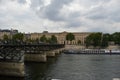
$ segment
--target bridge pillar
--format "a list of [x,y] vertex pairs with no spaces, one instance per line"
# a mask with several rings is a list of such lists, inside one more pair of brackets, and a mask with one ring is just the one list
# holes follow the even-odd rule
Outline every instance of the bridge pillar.
[[61,53],[66,49],[62,48],[60,50],[59,48],[59,53]]
[[55,51],[46,51],[47,58],[48,57],[55,57],[56,56]]
[[46,53],[31,53],[33,54],[29,53],[26,53],[25,56],[25,61],[29,61],[38,62],[47,62],[47,60]]
[[19,63],[15,62],[0,62],[0,75],[12,76],[19,77],[24,77],[25,72],[24,71],[24,62]]
[[58,50],[54,50],[55,54],[58,55],[60,54],[60,49],[56,49]]

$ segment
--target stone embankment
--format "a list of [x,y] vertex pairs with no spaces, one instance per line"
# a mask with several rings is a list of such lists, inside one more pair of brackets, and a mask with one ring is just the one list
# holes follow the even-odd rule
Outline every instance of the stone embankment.
[[111,50],[112,49],[120,49],[120,46],[116,45],[111,45],[106,48]]
[[6,62],[0,62],[0,75],[13,76],[20,77],[24,77],[25,73],[24,68],[24,63],[22,63],[24,62],[20,63],[10,62],[12,63]]
[[85,49],[85,46],[81,45],[65,45],[65,50],[76,50],[81,49]]
[[[65,50],[73,50],[86,49],[86,47],[82,45],[65,45]],[[120,46],[116,45],[111,45],[106,48],[107,49],[111,50],[114,49],[120,49]],[[90,46],[89,49],[94,49],[94,47],[92,46]]]

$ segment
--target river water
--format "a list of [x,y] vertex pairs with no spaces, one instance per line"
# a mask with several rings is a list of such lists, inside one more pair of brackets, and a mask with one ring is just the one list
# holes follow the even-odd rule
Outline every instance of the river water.
[[114,80],[114,78],[120,78],[120,55],[88,55],[70,54],[61,54],[61,55],[55,58],[49,58],[48,62],[46,63],[29,63],[25,63],[26,74],[24,79],[14,78],[15,79],[11,78],[5,79],[5,77],[0,78],[0,80],[49,80],[53,79],[68,80]]

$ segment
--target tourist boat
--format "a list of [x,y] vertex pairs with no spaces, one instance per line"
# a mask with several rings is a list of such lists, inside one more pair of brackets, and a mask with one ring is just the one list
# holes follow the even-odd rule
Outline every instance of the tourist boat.
[[64,53],[67,54],[120,54],[120,50],[114,50],[100,49],[86,49],[82,50],[65,50]]
[[101,49],[87,49],[79,51],[79,54],[120,54],[120,50],[113,50]]

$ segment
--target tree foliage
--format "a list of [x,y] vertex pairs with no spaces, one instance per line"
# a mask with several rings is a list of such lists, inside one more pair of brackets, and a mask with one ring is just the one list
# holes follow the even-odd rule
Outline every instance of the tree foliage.
[[120,32],[116,32],[112,34],[112,38],[115,43],[116,44],[120,45]]
[[102,36],[102,40],[101,47],[107,47],[108,46],[108,42],[111,41],[111,35],[109,34],[103,34]]
[[3,36],[3,40],[7,40],[5,41],[9,40],[9,39],[8,35],[4,34]]
[[53,43],[57,43],[57,37],[54,35],[53,35],[49,38],[47,38],[44,34],[40,39],[41,42],[50,43],[55,44]]
[[[116,32],[112,34],[107,33],[105,34],[97,33],[93,33],[86,37],[85,44],[86,42],[86,46],[91,46],[89,45],[97,46],[106,47],[110,44],[107,43],[112,42],[113,42],[118,45],[120,45],[120,32]],[[100,46],[100,44],[101,44],[101,45]]]
[[57,43],[57,37],[54,35],[52,35],[50,41],[52,43]]
[[45,35],[44,34],[41,38],[40,36],[40,41],[43,42],[45,42],[46,44],[47,40],[47,39]]
[[93,45],[94,47],[102,45],[101,44],[101,37],[102,33],[94,33],[90,34],[88,37],[87,35],[85,42],[87,47],[88,46]]
[[16,33],[18,34],[14,34],[12,37],[12,40],[19,41],[23,41],[24,37],[25,36],[21,33]]
[[26,43],[29,44],[33,43],[35,41],[31,39],[26,39]]
[[66,40],[69,41],[71,41],[75,39],[75,37],[72,33],[68,33],[66,36]]

